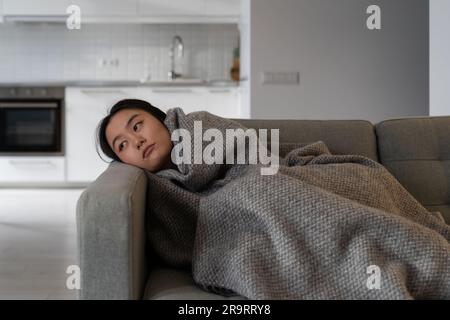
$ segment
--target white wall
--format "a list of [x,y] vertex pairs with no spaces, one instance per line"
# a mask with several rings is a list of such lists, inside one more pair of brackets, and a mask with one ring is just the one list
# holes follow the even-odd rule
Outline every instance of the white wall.
[[[250,97],[251,103],[251,117],[265,119],[277,118],[326,119],[366,119],[373,122],[396,117],[428,115],[429,109],[428,1],[424,0],[250,0],[250,39],[251,72]],[[262,71],[300,71],[300,85],[261,85],[260,78]],[[367,6],[377,4],[381,7],[382,29],[373,31],[366,28]]]
[[450,0],[430,0],[430,115],[435,116],[450,115]]
[[[0,25],[0,82],[23,82],[81,80],[140,80],[148,71],[154,80],[166,80],[168,71],[170,70],[169,47],[174,35],[178,34],[182,37],[185,47],[184,57],[177,60],[176,71],[191,76],[212,79],[230,79],[230,68],[232,67],[233,49],[239,45],[237,24],[164,24],[160,25],[118,24],[114,25],[104,24],[84,24],[80,30],[68,30],[64,24],[17,24],[5,23]],[[100,67],[99,62],[103,58],[111,60],[118,59],[119,65]]]
[[240,43],[240,83],[241,97],[240,101],[241,107],[241,118],[251,118],[251,99],[250,90],[251,86],[250,67],[251,61],[250,57],[251,49],[250,45],[251,43],[251,0],[241,0],[239,29]]

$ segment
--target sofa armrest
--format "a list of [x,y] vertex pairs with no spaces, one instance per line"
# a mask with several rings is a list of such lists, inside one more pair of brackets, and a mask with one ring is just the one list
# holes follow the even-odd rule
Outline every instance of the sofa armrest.
[[147,262],[145,248],[146,237],[145,230],[145,207],[147,180],[144,171],[136,167],[117,162],[110,165],[81,195],[77,203],[77,218],[78,256],[81,273],[81,285],[79,299],[141,299],[145,288],[147,273]]

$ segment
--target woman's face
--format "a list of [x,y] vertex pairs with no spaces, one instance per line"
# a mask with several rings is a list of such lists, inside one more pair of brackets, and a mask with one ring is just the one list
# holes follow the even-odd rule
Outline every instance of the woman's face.
[[123,109],[112,116],[109,123],[106,128],[106,137],[109,145],[122,162],[136,166],[154,172],[159,171],[170,164],[171,158],[172,143],[169,131],[158,119],[146,111],[139,109]]

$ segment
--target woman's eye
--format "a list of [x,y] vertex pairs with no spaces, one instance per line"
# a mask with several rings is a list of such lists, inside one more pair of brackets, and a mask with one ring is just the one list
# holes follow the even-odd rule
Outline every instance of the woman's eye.
[[139,122],[135,124],[133,128],[134,131],[137,131],[139,128],[141,124],[141,122]]

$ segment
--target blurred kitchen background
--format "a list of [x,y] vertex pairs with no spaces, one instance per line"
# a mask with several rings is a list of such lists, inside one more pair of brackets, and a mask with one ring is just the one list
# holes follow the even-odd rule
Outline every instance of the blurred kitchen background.
[[[233,51],[239,47],[239,31],[236,24],[102,24],[82,24],[80,30],[70,30],[62,23],[17,22],[13,23],[6,22],[0,26],[0,82],[5,83],[17,82],[23,84],[33,82],[88,81],[102,80],[109,81],[168,80],[167,74],[170,69],[170,62],[169,52],[173,37],[178,34],[184,43],[183,55],[176,58],[177,72],[197,79],[212,80],[231,80],[229,72],[233,62]],[[15,21],[20,20],[16,16]]]
[[[450,0],[111,0],[0,0],[0,299],[74,299],[77,293],[66,288],[66,267],[76,263],[75,207],[79,194],[109,165],[98,156],[95,146],[95,127],[114,103],[123,98],[144,99],[165,111],[178,106],[188,112],[203,110],[228,118],[288,119],[364,119],[375,123],[393,117],[450,115],[450,61]],[[381,8],[381,30],[370,30],[366,27],[367,7],[374,4]],[[74,4],[80,9],[80,29],[74,28],[73,11],[66,10]]]
[[[146,100],[165,111],[170,108],[181,107],[186,113],[198,110],[206,110],[221,116],[238,118],[248,116],[241,106],[240,71],[240,34],[239,27],[241,4],[240,0],[152,1],[135,0],[119,1],[72,1],[50,0],[40,2],[0,0],[3,23],[0,24],[0,114],[2,126],[0,130],[0,186],[85,186],[96,178],[108,165],[101,160],[95,149],[95,131],[97,124],[115,102],[125,98],[137,98]],[[79,29],[71,27],[66,9],[75,2],[80,10]]]

